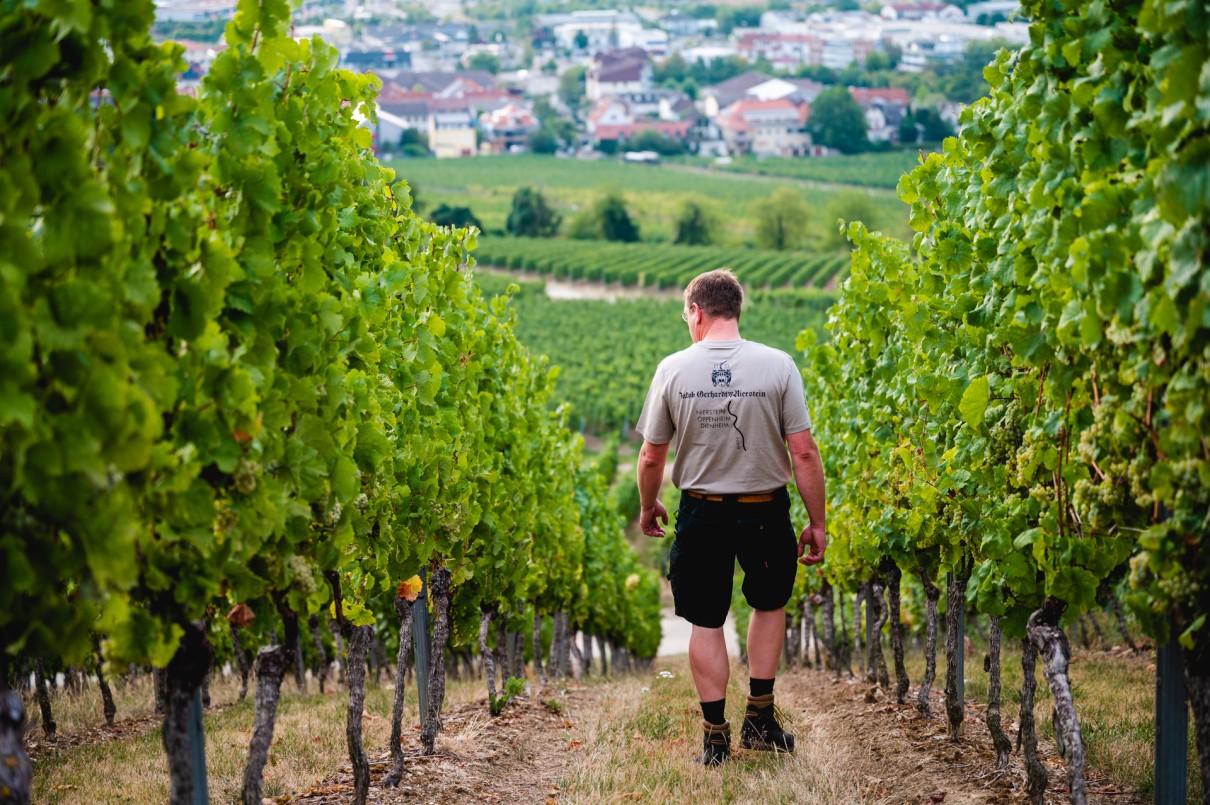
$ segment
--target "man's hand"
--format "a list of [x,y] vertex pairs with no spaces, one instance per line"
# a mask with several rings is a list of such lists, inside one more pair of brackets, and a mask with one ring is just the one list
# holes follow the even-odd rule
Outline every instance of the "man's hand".
[[652,507],[641,507],[640,518],[640,525],[644,534],[653,537],[662,537],[666,535],[664,529],[658,522],[662,521],[666,526],[669,518],[665,507],[658,499]]
[[824,526],[811,524],[807,526],[802,530],[797,551],[800,563],[808,566],[822,562],[827,542]]

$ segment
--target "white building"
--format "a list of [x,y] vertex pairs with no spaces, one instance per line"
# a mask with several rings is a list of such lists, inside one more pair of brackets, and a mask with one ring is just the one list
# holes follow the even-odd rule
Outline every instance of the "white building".
[[622,95],[648,92],[651,88],[652,70],[644,51],[632,48],[628,50],[604,52],[597,54],[585,76],[585,95],[588,100],[595,101],[607,95]]
[[939,20],[964,21],[967,15],[961,8],[948,3],[923,1],[907,3],[902,2],[890,3],[883,5],[880,11],[880,16],[892,20],[924,20],[928,19]]
[[163,22],[201,22],[233,19],[236,9],[236,0],[155,0],[155,20]]
[[667,33],[659,29],[643,28],[637,31],[629,30],[625,32],[619,32],[618,43],[621,48],[639,48],[656,57],[666,56],[669,52],[669,37]]
[[571,50],[578,49],[577,40],[586,40],[585,50],[591,53],[616,49],[623,46],[622,41],[624,37],[631,38],[642,35],[643,26],[637,17],[628,11],[603,10],[599,11],[578,11],[570,14],[540,15],[537,19],[539,24],[549,28],[559,46]]

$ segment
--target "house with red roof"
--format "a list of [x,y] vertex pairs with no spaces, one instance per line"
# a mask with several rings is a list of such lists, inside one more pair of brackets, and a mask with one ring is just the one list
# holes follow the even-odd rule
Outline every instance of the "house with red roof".
[[528,136],[540,128],[540,124],[530,109],[516,103],[510,103],[498,109],[479,113],[479,125],[484,137],[483,143],[492,153],[507,153],[528,149]]
[[897,142],[900,123],[909,111],[910,99],[906,90],[902,88],[874,88],[850,87],[849,92],[865,114],[867,125],[867,136],[871,142]]
[[763,100],[742,97],[720,112],[715,121],[731,154],[752,154],[764,156],[802,156],[818,152],[806,127],[811,108],[806,101],[787,98]]
[[781,33],[759,30],[743,34],[735,47],[751,64],[762,58],[779,69],[791,71],[806,65],[818,65],[823,63],[824,39],[818,36],[804,33]]
[[599,148],[602,142],[612,142],[622,146],[642,131],[651,130],[682,143],[692,149],[698,120],[696,115],[674,120],[663,119],[650,115],[637,114],[634,106],[624,97],[603,97],[593,107],[586,118],[585,129],[592,146]]

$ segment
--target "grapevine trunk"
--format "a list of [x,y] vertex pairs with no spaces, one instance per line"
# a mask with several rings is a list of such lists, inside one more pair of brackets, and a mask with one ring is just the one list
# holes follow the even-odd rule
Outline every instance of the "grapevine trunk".
[[580,649],[580,641],[576,638],[580,633],[578,629],[575,625],[569,625],[566,646],[568,658],[568,671],[571,676],[577,676],[577,670],[579,676],[584,676],[584,659]]
[[838,655],[839,663],[838,668],[843,667],[850,677],[854,676],[851,665],[851,657],[852,647],[848,635],[845,613],[847,597],[843,590],[837,589],[837,601],[839,613],[839,630],[836,637],[838,645]]
[[571,623],[569,612],[562,612],[562,623],[559,658],[559,675],[566,678],[571,676],[571,646],[574,636],[574,629]]
[[1059,625],[1059,620],[1066,607],[1065,603],[1049,597],[1040,608],[1030,616],[1027,632],[1043,663],[1043,671],[1054,700],[1054,723],[1056,742],[1066,762],[1070,801],[1075,805],[1082,805],[1088,800],[1084,778],[1085,752],[1078,717],[1074,705],[1068,673],[1070,646],[1066,635]]
[[[866,592],[868,588],[868,582],[862,582],[858,587],[853,604],[853,640],[852,644],[854,657],[857,663],[859,675],[868,675],[868,665],[867,661],[868,655],[866,643],[862,636],[862,619],[863,605],[866,601]],[[864,609],[868,618],[869,610],[868,604]]]
[[502,690],[510,674],[509,659],[509,654],[507,650],[507,641],[506,618],[500,616],[497,620],[497,643],[495,654],[497,667],[500,673]]
[[962,638],[963,633],[962,622],[964,615],[965,595],[969,571],[964,568],[951,573],[947,593],[946,634],[946,671],[945,704],[950,741],[961,741],[963,733],[964,711],[964,684],[962,666],[965,648]]
[[812,645],[815,641],[814,609],[811,602],[811,594],[804,597],[802,604],[802,614],[803,636],[804,643],[803,650],[803,665],[809,667],[811,664],[811,653]]
[[450,571],[444,567],[437,567],[433,574],[430,591],[434,615],[430,654],[430,670],[428,684],[428,713],[423,725],[421,738],[425,755],[434,755],[435,743],[440,726],[440,712],[444,697],[445,685],[445,651],[449,636],[450,583],[451,579]]
[[373,627],[367,625],[350,628],[348,639],[348,698],[346,728],[347,743],[354,780],[354,793],[353,802],[357,805],[366,805],[369,787],[369,766],[363,743],[362,716],[365,704],[366,686],[367,654],[374,638]]
[[306,694],[304,656],[302,642],[302,632],[300,628],[296,637],[295,648],[294,677],[300,694]]
[[263,772],[273,735],[282,682],[292,663],[292,652],[283,644],[262,647],[258,653],[256,663],[256,687],[254,725],[247,763],[244,771],[241,798],[242,805],[260,805],[262,800]]
[[233,644],[233,648],[237,664],[241,679],[241,686],[239,696],[239,701],[243,702],[246,698],[250,668],[248,659],[240,638],[238,629],[233,623],[229,623],[230,632]]
[[890,689],[889,674],[881,642],[882,631],[888,619],[887,602],[882,584],[875,580],[871,585],[872,599],[877,615],[870,644],[870,650],[873,658],[870,665],[876,670],[878,685],[884,689]]
[[[1139,649],[1128,630],[1121,602],[1107,580],[1102,580],[1100,584],[1101,591],[1108,602],[1114,614],[1118,628],[1124,640],[1133,652],[1138,653]],[[1100,633],[1100,629],[1098,625],[1098,633],[1104,641],[1104,635]]]
[[1002,633],[999,617],[993,616],[990,619],[990,629],[988,641],[988,654],[986,658],[985,669],[989,674],[986,722],[992,738],[997,760],[997,769],[1006,769],[1013,746],[1003,728],[1001,720],[1001,654]]
[[1034,710],[1035,694],[1037,685],[1035,669],[1037,657],[1037,652],[1029,638],[1023,638],[1022,643],[1022,664],[1023,680],[1019,718],[1018,746],[1022,748],[1026,763],[1027,779],[1027,792],[1033,805],[1041,805],[1044,801],[1044,794],[1049,782],[1048,773],[1039,756]]
[[1088,617],[1086,613],[1081,613],[1078,618],[1077,623],[1079,627],[1079,631],[1081,644],[1084,649],[1090,649],[1091,645],[1087,625]]
[[152,668],[152,674],[153,686],[155,698],[154,711],[156,715],[163,715],[166,708],[166,703],[167,689],[164,669],[158,668]]
[[593,651],[593,638],[591,634],[586,631],[583,635],[583,647],[582,651],[584,676],[588,676],[592,674]]
[[1111,644],[1103,630],[1098,620],[1093,613],[1089,613],[1087,617],[1093,628],[1099,642],[1100,648],[1108,648]]
[[346,680],[346,663],[344,659],[344,643],[339,627],[334,623],[330,623],[329,627],[334,639],[337,668],[337,685],[344,685]]
[[929,696],[936,672],[937,613],[940,590],[924,566],[920,566],[918,571],[926,596],[926,637],[925,656],[926,662],[925,675],[918,693],[917,708],[920,713],[927,717],[931,711]]
[[316,674],[318,681],[320,694],[324,693],[328,672],[329,661],[321,637],[318,615],[313,614],[309,618],[308,623],[317,654],[317,665]]
[[[56,737],[57,728],[53,717],[47,684],[44,660],[38,658],[35,662],[35,679],[36,695],[40,710],[43,730],[47,738],[53,741]],[[157,707],[157,712],[161,711]]]
[[104,674],[104,660],[100,648],[99,638],[94,635],[94,651],[96,662],[97,679],[103,702],[103,711],[107,725],[113,726],[116,713],[116,707],[111,690]]
[[493,605],[483,604],[480,621],[479,638],[479,646],[487,681],[489,708],[497,698],[496,691],[496,665],[493,655],[488,645],[488,636],[494,609]]
[[887,560],[887,594],[892,650],[896,673],[896,702],[904,705],[910,685],[910,681],[906,669],[904,657],[903,631],[900,610],[900,588],[902,573],[896,562]]
[[404,758],[401,745],[402,739],[402,723],[408,658],[412,650],[412,630],[413,614],[412,603],[401,597],[395,597],[395,608],[399,621],[399,646],[397,654],[395,674],[395,685],[391,721],[390,753],[392,761],[392,769],[383,783],[388,787],[398,786],[402,779],[404,767]]
[[541,687],[545,687],[546,683],[546,677],[542,662],[541,639],[541,615],[535,610],[533,623],[532,636],[532,653],[535,673],[538,679]]
[[820,593],[822,597],[823,635],[824,642],[828,652],[830,669],[839,676],[840,666],[835,637],[834,608],[834,595],[832,585],[825,580],[822,585]]
[[606,640],[604,636],[598,636],[598,646],[599,650],[602,676],[608,676],[609,672],[609,667]]

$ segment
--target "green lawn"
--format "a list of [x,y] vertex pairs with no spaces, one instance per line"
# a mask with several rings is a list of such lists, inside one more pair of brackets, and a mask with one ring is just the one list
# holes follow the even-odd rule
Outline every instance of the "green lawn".
[[753,246],[753,223],[749,217],[749,206],[784,184],[799,188],[812,211],[808,223],[811,242],[804,244],[809,251],[823,246],[838,217],[846,217],[855,193],[863,195],[868,226],[907,238],[910,234],[907,225],[908,208],[888,189],[823,188],[794,179],[773,179],[729,173],[688,170],[682,165],[631,165],[612,158],[585,160],[532,155],[514,155],[443,160],[427,159],[396,160],[390,165],[415,188],[426,213],[441,203],[470,207],[488,232],[503,231],[513,193],[522,186],[537,187],[564,216],[564,230],[572,217],[610,189],[621,191],[645,241],[666,241],[671,239],[676,212],[683,201],[692,198],[711,210],[721,226],[716,238],[720,246]]
[[[911,170],[919,163],[920,151],[914,149],[843,156],[808,158],[764,158],[749,156],[738,157],[725,166],[711,166],[717,171],[806,180],[816,182],[841,184],[890,189],[895,188],[902,174]],[[926,155],[931,148],[922,147]]]

